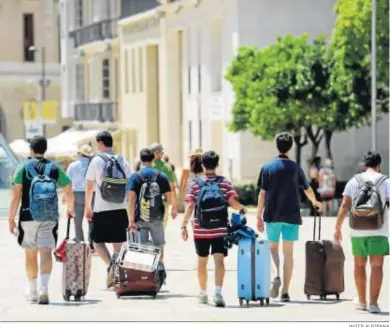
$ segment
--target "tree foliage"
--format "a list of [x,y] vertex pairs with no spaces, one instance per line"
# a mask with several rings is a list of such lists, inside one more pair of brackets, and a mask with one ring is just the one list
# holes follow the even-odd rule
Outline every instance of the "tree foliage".
[[240,48],[238,54],[234,59],[226,77],[231,83],[235,92],[236,100],[233,109],[233,120],[230,126],[232,131],[248,130],[266,140],[272,139],[278,133],[282,131],[289,131],[294,134],[297,147],[297,158],[299,162],[300,148],[308,142],[304,139],[307,135],[317,147],[321,137],[321,126],[333,117],[329,114],[330,99],[328,91],[330,74],[327,61],[325,36],[321,36],[310,42],[307,34],[297,37],[290,35],[278,38],[276,43],[266,48],[246,47]]

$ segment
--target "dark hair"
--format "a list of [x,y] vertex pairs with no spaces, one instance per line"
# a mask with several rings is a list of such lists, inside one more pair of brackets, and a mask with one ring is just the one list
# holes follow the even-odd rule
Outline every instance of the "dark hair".
[[43,136],[35,136],[31,139],[30,144],[30,149],[36,154],[44,155],[47,150],[47,139]]
[[367,168],[374,168],[378,167],[381,164],[382,160],[381,156],[378,152],[372,151],[370,151],[366,153],[364,157],[364,163]]
[[145,148],[140,151],[140,161],[143,163],[150,163],[154,160],[155,156],[153,152],[150,149],[146,148]]
[[203,166],[208,170],[213,170],[218,166],[219,162],[219,155],[214,151],[208,151],[203,154],[202,159]]
[[135,166],[135,171],[138,171],[136,172],[140,171],[141,167],[141,160],[137,160]]
[[190,164],[190,169],[191,173],[198,174],[199,174],[203,172],[202,159],[200,155],[199,156],[195,156],[191,157]]
[[276,138],[276,145],[279,152],[279,153],[284,154],[285,154],[288,152],[289,152],[293,145],[293,138],[291,134],[286,132],[285,132],[278,134]]
[[96,136],[96,142],[101,142],[103,143],[105,147],[107,147],[111,148],[113,145],[113,139],[111,133],[107,131],[101,131],[103,132],[99,132]]
[[168,163],[169,161],[169,156],[165,154],[163,158],[164,161]]

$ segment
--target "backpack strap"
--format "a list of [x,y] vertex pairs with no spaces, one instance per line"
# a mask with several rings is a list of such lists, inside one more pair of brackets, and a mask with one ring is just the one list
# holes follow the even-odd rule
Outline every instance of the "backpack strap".
[[27,177],[27,179],[29,174],[31,178],[32,179],[37,176],[38,176],[38,173],[35,167],[35,165],[37,161],[36,159],[32,159],[28,161],[25,166],[26,171],[28,172]]
[[52,166],[52,162],[47,162],[49,163],[46,163],[44,171],[44,176],[45,176],[49,177],[51,172]]
[[206,185],[202,179],[200,178],[194,178],[193,181],[201,187],[199,188],[202,188]]
[[358,184],[359,189],[360,188],[364,186],[365,182],[362,176],[360,175],[362,174],[357,174],[356,176],[355,174],[355,178]]
[[[98,153],[97,156],[98,156],[104,160],[106,164],[110,162],[112,162],[114,166],[115,165],[119,172],[123,175],[123,179],[126,179],[126,175],[124,171],[119,163],[117,159],[118,157],[118,155],[116,155],[110,156],[105,153]],[[108,172],[109,177],[113,177],[112,165],[111,167],[110,165]]]
[[377,189],[381,186],[384,181],[388,179],[388,176],[387,175],[383,175],[381,176],[380,176],[376,182],[375,181],[374,185]]

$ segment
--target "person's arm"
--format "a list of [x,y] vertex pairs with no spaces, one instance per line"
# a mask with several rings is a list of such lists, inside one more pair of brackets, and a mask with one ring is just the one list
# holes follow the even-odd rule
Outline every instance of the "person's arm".
[[132,231],[136,230],[135,219],[135,205],[137,196],[135,191],[131,190],[129,192],[128,190],[128,195],[129,201],[128,205],[129,223],[129,227]]
[[85,177],[86,181],[85,198],[85,217],[89,220],[91,220],[93,215],[92,202],[93,198],[93,194],[95,187],[96,183],[95,164],[95,159],[96,158],[92,159],[87,170]]
[[174,219],[177,215],[177,204],[176,189],[174,176],[171,167],[169,167],[169,169],[167,172],[167,176],[169,181],[171,194],[170,199],[171,200],[167,202],[172,204],[171,213],[171,214]]
[[15,230],[16,226],[15,219],[21,200],[22,192],[22,184],[14,184],[13,189],[11,200],[10,204],[8,222],[9,220],[9,231],[13,234],[15,234]]
[[58,167],[58,171],[59,175],[57,182],[58,187],[63,189],[63,194],[64,192],[65,199],[67,206],[68,215],[71,217],[75,216],[74,215],[74,194],[72,190],[72,185],[70,177],[67,175],[61,167]]
[[226,200],[227,200],[230,207],[236,210],[246,212],[246,208],[240,204],[240,203],[238,200],[238,195],[236,191],[235,191],[231,182],[226,179],[225,178],[224,182],[226,185]]
[[336,222],[335,227],[334,238],[337,242],[342,240],[342,235],[341,230],[345,217],[352,206],[352,199],[355,187],[354,186],[355,181],[351,179],[347,184],[343,193],[343,199],[338,213]]
[[318,201],[317,200],[316,196],[312,188],[310,187],[303,171],[300,167],[299,170],[298,180],[299,186],[303,188],[305,194],[310,201],[317,210],[322,211],[322,203]]
[[258,196],[257,214],[257,220],[261,220],[262,218],[263,213],[264,209],[266,193],[267,192],[263,189],[261,189]]
[[186,187],[188,181],[189,175],[189,170],[187,169],[183,169],[182,172],[180,185],[179,190],[180,194],[181,194],[185,195]]

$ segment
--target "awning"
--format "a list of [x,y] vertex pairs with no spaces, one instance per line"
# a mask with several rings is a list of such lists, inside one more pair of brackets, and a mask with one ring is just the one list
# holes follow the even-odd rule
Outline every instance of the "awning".
[[19,158],[23,160],[23,159],[27,159],[30,155],[30,150],[29,143],[26,141],[22,139],[17,139],[15,140],[8,145],[17,156]]

